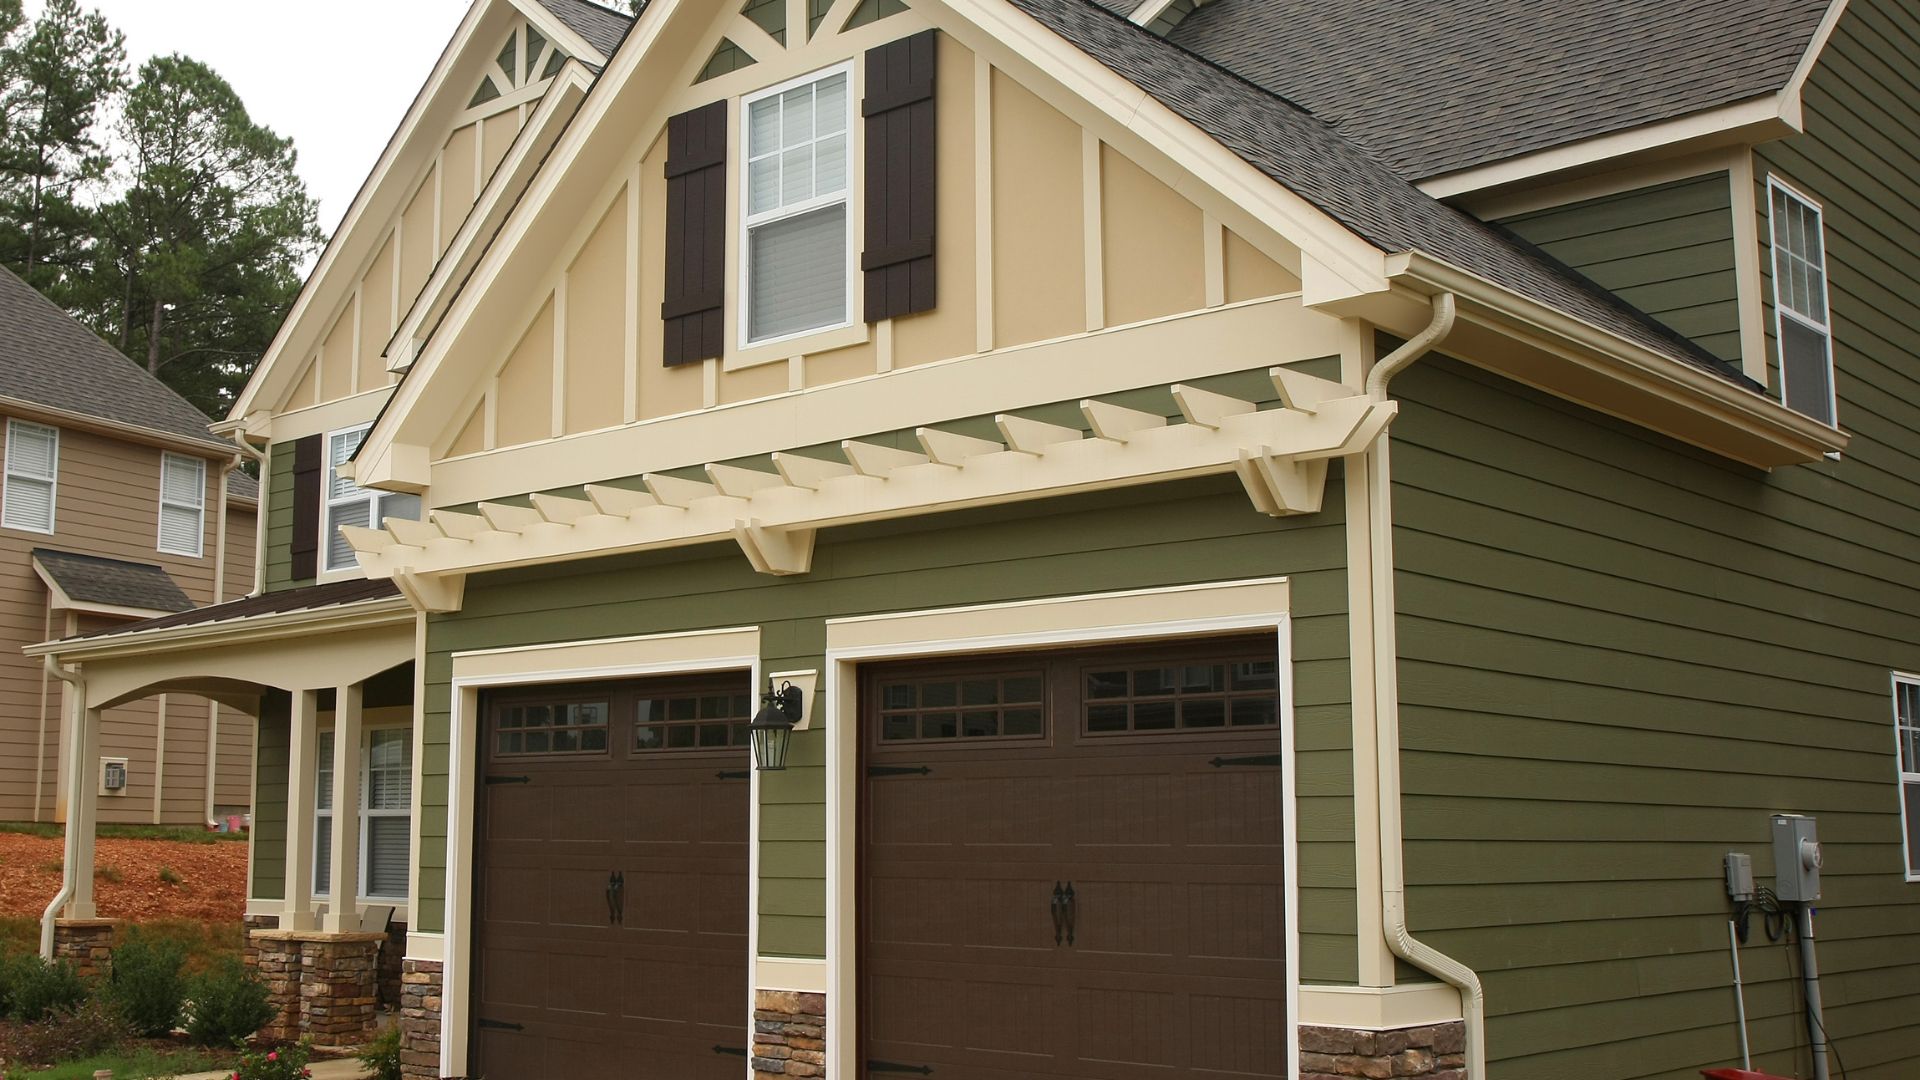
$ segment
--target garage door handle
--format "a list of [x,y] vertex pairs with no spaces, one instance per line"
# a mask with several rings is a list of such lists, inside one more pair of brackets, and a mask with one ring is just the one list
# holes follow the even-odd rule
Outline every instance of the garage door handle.
[[1073,946],[1075,938],[1075,926],[1077,914],[1077,901],[1072,883],[1068,882],[1065,889],[1064,900],[1066,935],[1066,945]]
[[1051,904],[1051,913],[1055,935],[1056,947],[1062,943],[1064,936],[1065,921],[1066,895],[1061,883],[1057,880],[1052,893]]

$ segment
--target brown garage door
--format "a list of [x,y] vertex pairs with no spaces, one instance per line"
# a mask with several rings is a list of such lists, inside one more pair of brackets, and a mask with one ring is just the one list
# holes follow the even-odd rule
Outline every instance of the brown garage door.
[[749,1004],[747,991],[748,689],[745,676],[696,682],[592,683],[495,693],[487,697],[476,885],[471,1076],[538,1078],[603,1075],[616,1063],[622,1077],[735,1080],[743,1073]]
[[865,769],[861,1025],[866,1075],[920,1074],[949,1079],[1076,1076],[1120,1080],[1177,1076],[1285,1076],[1287,962],[1283,912],[1279,691],[1273,638],[1093,653],[1029,654],[946,664],[873,667],[862,680]]

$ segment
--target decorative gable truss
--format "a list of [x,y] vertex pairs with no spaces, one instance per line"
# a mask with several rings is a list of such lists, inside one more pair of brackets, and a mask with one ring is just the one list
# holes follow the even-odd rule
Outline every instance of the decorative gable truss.
[[641,489],[586,484],[583,497],[533,493],[526,506],[483,501],[474,513],[436,508],[425,522],[391,520],[383,530],[342,527],[368,576],[414,581],[525,565],[734,540],[759,572],[781,575],[808,573],[816,533],[823,528],[1226,473],[1236,473],[1257,509],[1274,516],[1316,512],[1321,506],[1328,459],[1363,451],[1389,423],[1398,406],[1289,368],[1270,370],[1282,407],[1261,410],[1254,402],[1178,384],[1169,388],[1184,423],[1096,399],[1079,403],[1090,431],[1007,414],[994,417],[999,441],[930,426],[916,430],[918,451],[850,439],[842,444],[844,462],[781,451],[770,456],[771,471],[719,463],[704,465],[705,479],[647,473]]

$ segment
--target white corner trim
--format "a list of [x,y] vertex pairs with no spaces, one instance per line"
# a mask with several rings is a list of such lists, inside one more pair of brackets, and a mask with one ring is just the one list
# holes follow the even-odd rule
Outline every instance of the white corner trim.
[[[1281,686],[1281,767],[1286,950],[1289,957],[1299,956],[1299,906],[1290,599],[1288,578],[1275,577],[827,620],[825,704],[831,712],[826,724],[827,1069],[831,1075],[859,1073],[858,1000],[858,789],[859,731],[858,668],[862,662],[990,651],[1269,630],[1275,634]],[[1300,992],[1297,970],[1288,970],[1286,1041],[1287,1076],[1298,1076]]]

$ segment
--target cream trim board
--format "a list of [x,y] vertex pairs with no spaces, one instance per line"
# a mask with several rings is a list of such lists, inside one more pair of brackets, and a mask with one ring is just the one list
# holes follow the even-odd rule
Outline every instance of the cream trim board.
[[390,386],[381,386],[359,394],[343,397],[317,405],[276,414],[271,418],[268,437],[271,442],[290,442],[307,436],[326,433],[370,424],[378,415],[391,390]]
[[1805,86],[1848,7],[1848,0],[1832,0],[1808,47],[1781,93],[1783,101],[1783,115],[1789,115],[1797,128],[1803,124],[1803,94]]
[[1671,159],[1636,163],[1624,167],[1553,183],[1480,196],[1468,195],[1455,202],[1481,220],[1495,221],[1728,170],[1747,148],[1743,144],[1733,148],[1720,148]]
[[1089,332],[1099,331],[1106,323],[1104,298],[1105,292],[1104,273],[1101,140],[1091,131],[1081,127],[1082,230],[1083,234],[1085,329]]
[[[747,669],[753,687],[761,683],[758,627],[569,642],[458,653],[454,655],[450,701],[449,800],[443,939],[443,1015],[440,1075],[466,1075],[471,986],[472,940],[467,901],[471,899],[479,724],[479,694],[486,688],[554,682]],[[758,955],[758,812],[750,814],[748,956]],[[758,770],[750,770],[750,805],[759,806]],[[748,988],[744,1017],[750,1019],[752,987]]]
[[1778,94],[1770,93],[1743,101],[1482,165],[1445,173],[1420,181],[1416,186],[1434,198],[1449,199],[1580,169],[1597,167],[1628,156],[1682,153],[1705,144],[1755,143],[1799,132],[1798,121]]
[[1750,148],[1741,146],[1730,152],[1728,164],[1733,233],[1742,372],[1764,387],[1769,383],[1765,321],[1766,298],[1761,257],[1762,248],[1754,155]]
[[413,931],[410,923],[403,959],[439,963],[444,960],[445,938],[441,933]]
[[1459,990],[1444,983],[1409,983],[1387,987],[1309,985],[1300,987],[1300,1014],[1297,1023],[1360,1030],[1383,1031],[1461,1021],[1463,1014]]
[[[1280,741],[1287,956],[1299,956],[1297,853],[1292,667],[1288,586],[1285,577],[828,620],[825,701],[832,714],[826,726],[827,850],[827,1070],[830,1075],[858,1074],[858,873],[857,804],[862,775],[859,767],[858,667],[862,662],[999,650],[1185,637],[1253,630],[1274,631],[1282,694]],[[1300,991],[1297,970],[1288,966],[1287,1074],[1298,1075]]]
[[759,956],[755,962],[752,989],[816,993],[824,993],[828,990],[827,963],[823,959]]
[[1167,8],[1171,7],[1174,0],[1142,0],[1131,14],[1127,16],[1130,21],[1139,26],[1146,27],[1163,14]]

